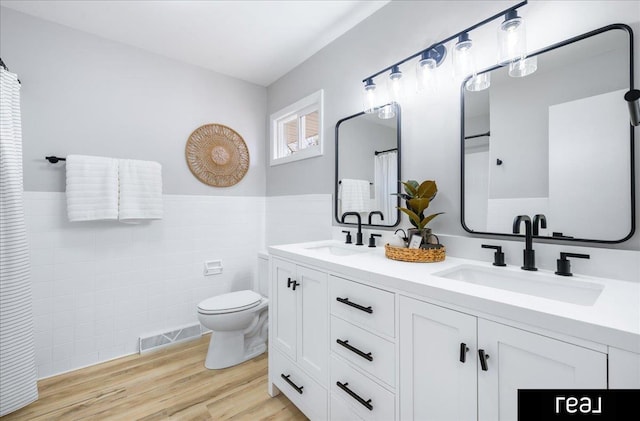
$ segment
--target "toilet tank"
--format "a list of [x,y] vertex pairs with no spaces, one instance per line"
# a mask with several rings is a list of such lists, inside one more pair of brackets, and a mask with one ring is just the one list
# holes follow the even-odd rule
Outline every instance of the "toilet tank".
[[264,297],[268,297],[269,267],[268,253],[263,252],[258,252],[257,278],[256,276],[257,283],[256,287],[258,292]]

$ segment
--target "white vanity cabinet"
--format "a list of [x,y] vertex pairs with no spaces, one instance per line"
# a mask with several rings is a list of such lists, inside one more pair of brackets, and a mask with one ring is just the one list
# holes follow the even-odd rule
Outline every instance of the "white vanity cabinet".
[[272,258],[271,270],[270,339],[269,347],[270,355],[270,380],[284,393],[311,419],[327,419],[327,395],[329,340],[328,332],[327,273],[277,258]]
[[602,389],[607,388],[607,354],[467,314],[406,297],[400,297],[399,313],[400,337],[400,416],[402,420],[436,419],[441,420],[473,420],[488,421],[517,419],[517,390],[541,388]]
[[608,353],[609,357],[609,389],[640,389],[640,354],[613,347],[609,347]]
[[396,416],[396,369],[397,363],[395,335],[395,294],[391,292],[362,283],[356,280],[330,275],[329,280],[330,322],[330,345],[331,349],[330,372],[331,419],[393,421]]

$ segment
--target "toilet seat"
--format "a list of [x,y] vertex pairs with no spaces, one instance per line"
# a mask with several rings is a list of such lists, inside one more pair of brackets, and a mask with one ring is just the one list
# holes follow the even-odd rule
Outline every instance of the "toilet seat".
[[198,304],[198,312],[205,315],[221,314],[237,312],[252,308],[261,303],[262,296],[251,290],[243,290],[229,293],[209,298],[203,301]]

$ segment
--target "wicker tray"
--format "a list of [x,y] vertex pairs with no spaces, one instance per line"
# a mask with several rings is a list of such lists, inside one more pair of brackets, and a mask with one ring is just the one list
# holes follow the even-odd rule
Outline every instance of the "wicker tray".
[[414,249],[395,247],[385,244],[385,256],[390,259],[408,262],[419,262],[423,263],[432,262],[440,262],[445,260],[446,252],[446,247],[442,246],[441,248],[425,249]]

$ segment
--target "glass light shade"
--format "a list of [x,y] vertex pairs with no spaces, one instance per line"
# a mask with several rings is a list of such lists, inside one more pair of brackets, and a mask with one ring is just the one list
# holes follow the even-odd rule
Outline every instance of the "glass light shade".
[[467,35],[466,39],[462,39],[456,43],[453,52],[454,75],[457,77],[465,77],[475,73],[475,62],[472,50],[472,42]]
[[537,70],[537,56],[533,56],[527,58],[521,59],[513,62],[509,64],[509,69],[508,74],[512,77],[524,77],[533,73]]
[[398,103],[402,100],[404,92],[403,83],[402,79],[403,75],[397,67],[394,67],[387,81],[388,92],[390,101]]
[[486,89],[490,87],[490,72],[486,72],[481,74],[477,74],[472,77],[466,82],[465,87],[468,91],[480,91]]
[[365,85],[363,93],[363,108],[364,112],[369,114],[376,111],[376,86],[370,79]]
[[435,59],[431,58],[427,58],[419,61],[416,68],[416,75],[418,92],[433,92],[436,90],[437,82],[437,72],[436,74],[437,63]]
[[499,52],[498,63],[503,65],[525,57],[526,53],[526,32],[524,22],[522,18],[513,13],[513,17],[509,17],[508,13],[507,19],[501,24],[497,31],[498,37],[498,44]]
[[381,119],[390,119],[396,116],[395,108],[395,104],[389,104],[380,108],[378,112],[378,117]]

